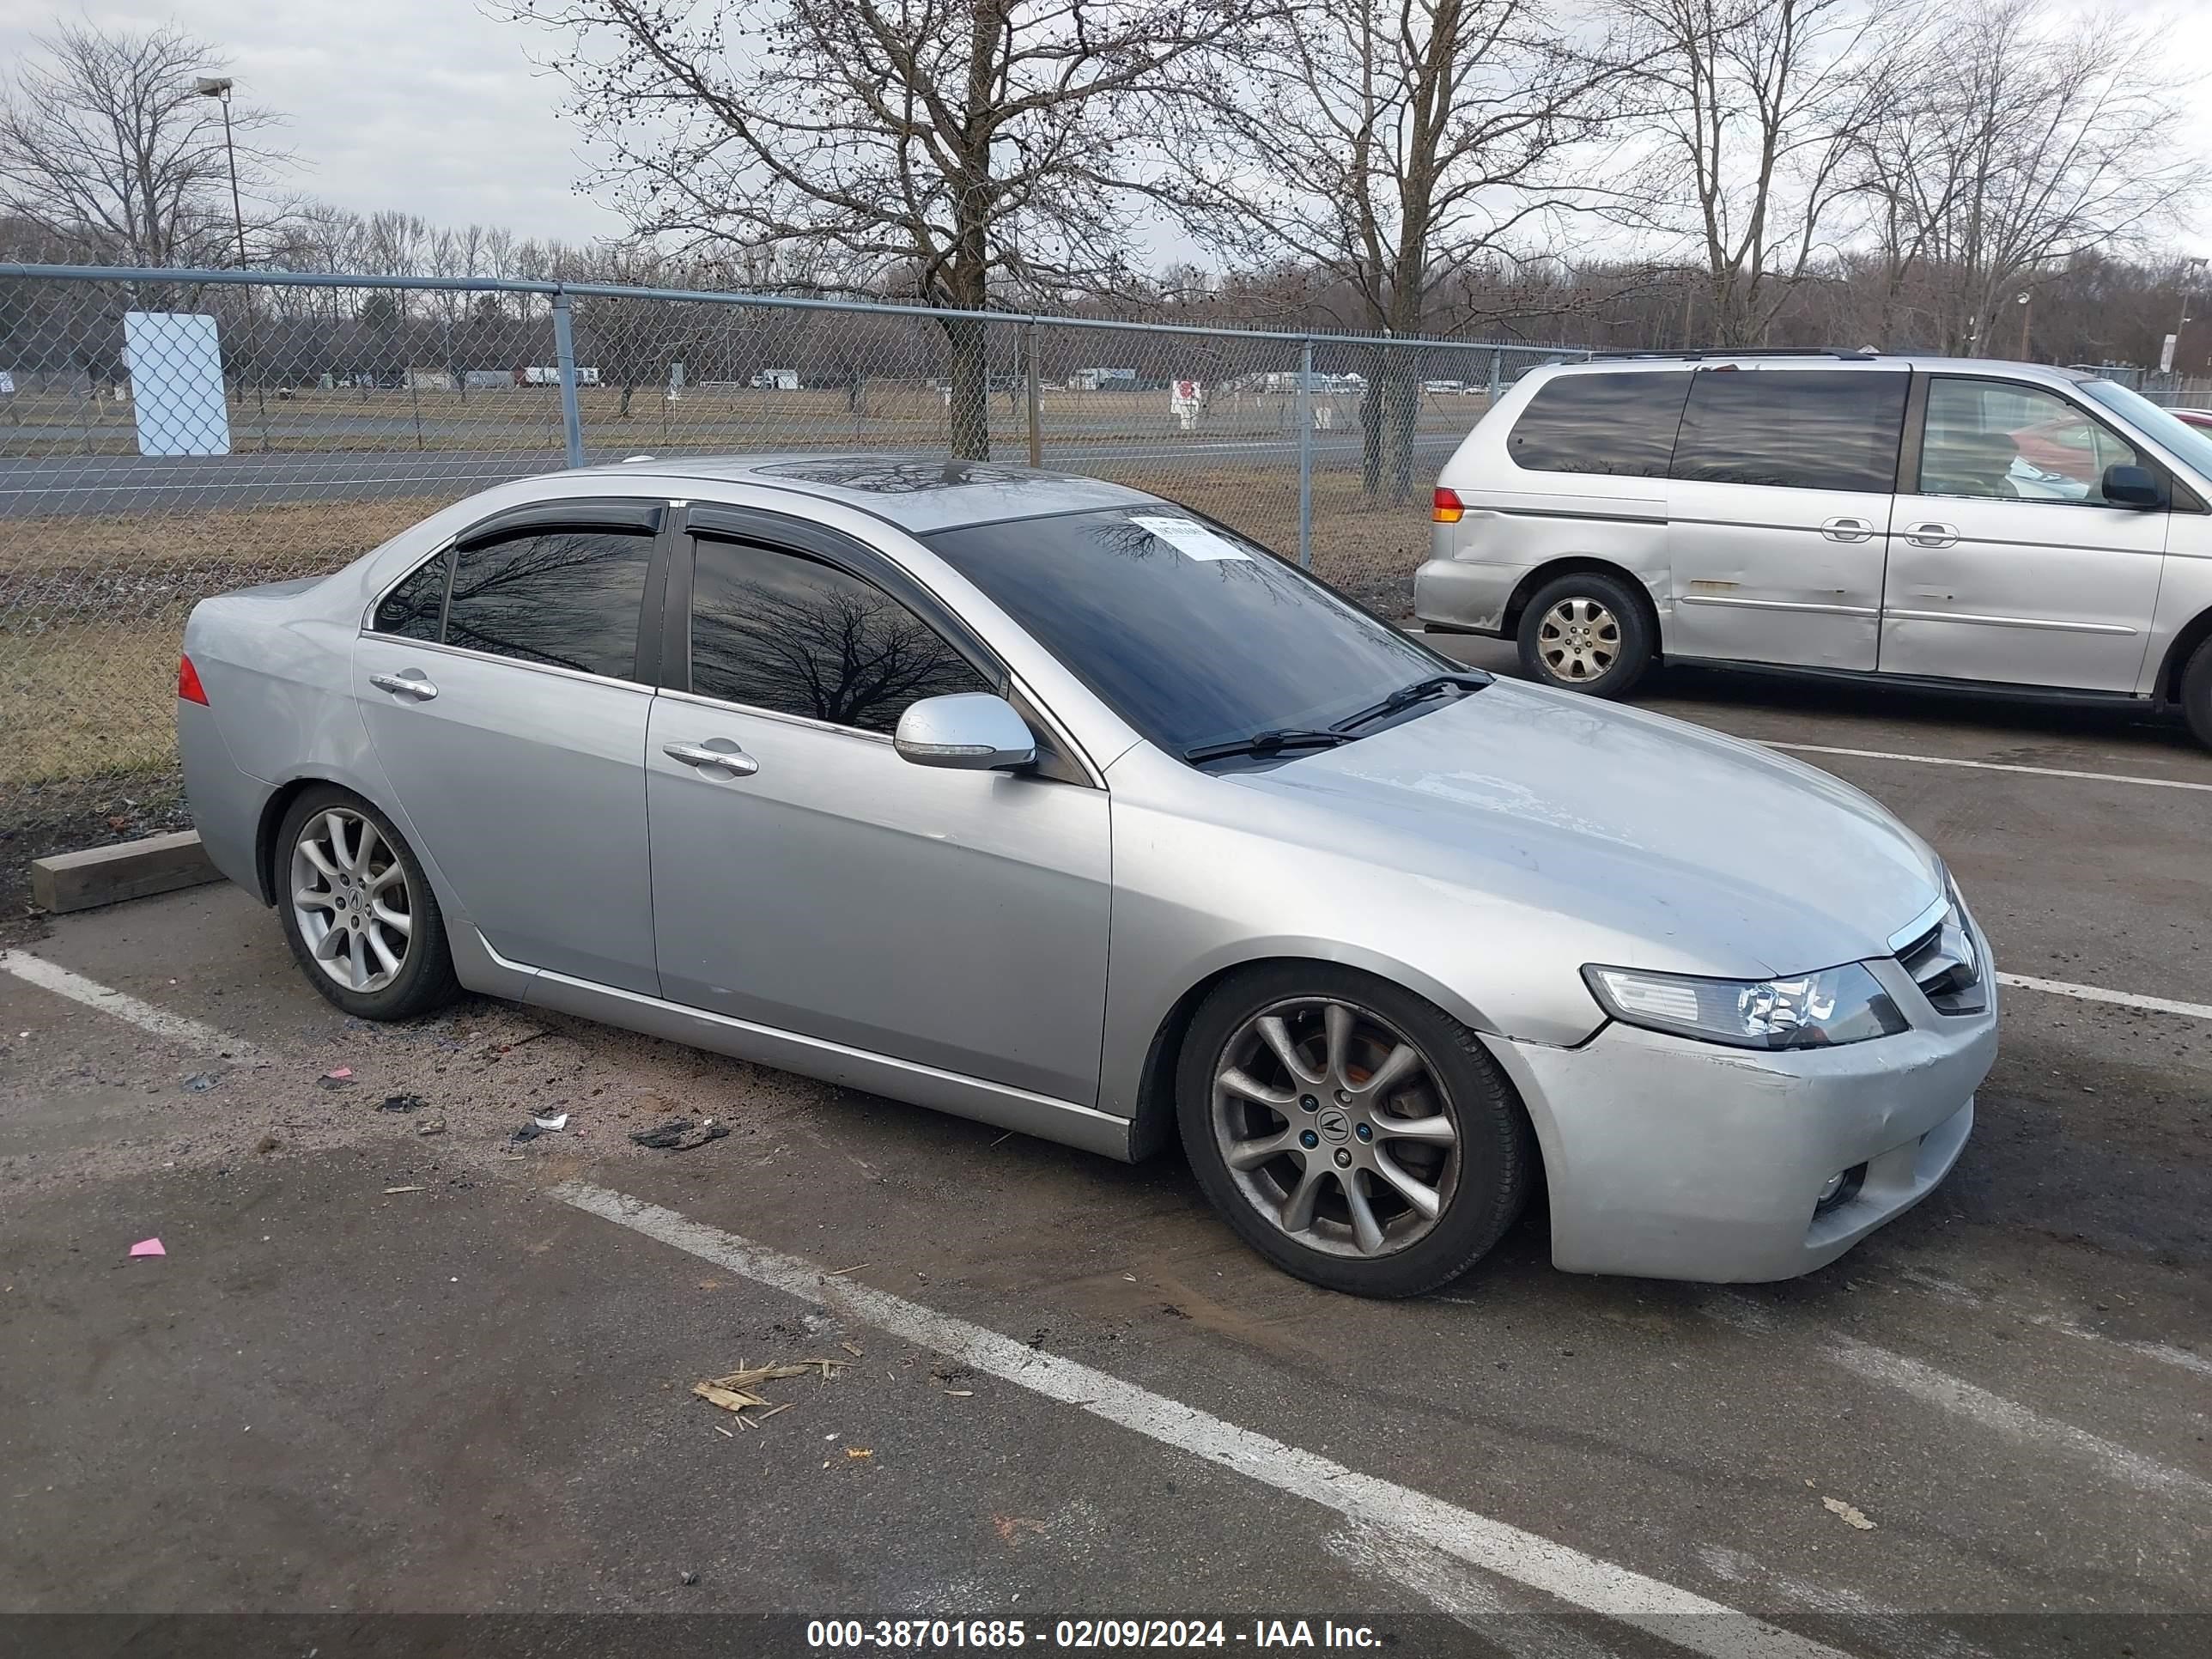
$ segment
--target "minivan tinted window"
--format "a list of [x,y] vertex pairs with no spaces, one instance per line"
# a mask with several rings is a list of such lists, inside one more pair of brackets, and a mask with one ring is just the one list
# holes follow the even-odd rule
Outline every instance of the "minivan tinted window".
[[1770,370],[1708,369],[1695,374],[1674,449],[1672,477],[1685,480],[1843,491],[1888,492],[1893,489],[1908,380],[1905,373],[1869,370]]
[[1665,477],[1692,375],[1683,373],[1565,374],[1541,386],[1516,423],[1508,439],[1508,453],[1516,465],[1529,470],[1586,474]]

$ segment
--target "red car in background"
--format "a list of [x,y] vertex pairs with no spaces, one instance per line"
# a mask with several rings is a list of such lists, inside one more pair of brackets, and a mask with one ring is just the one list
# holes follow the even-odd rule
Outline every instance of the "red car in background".
[[[2086,417],[2068,416],[2017,429],[2009,434],[2019,454],[2011,474],[2015,489],[2023,495],[2076,500],[2096,491],[2106,464],[2112,459],[2110,441]],[[2170,411],[2179,419],[2194,428],[2212,433],[2212,410],[2176,409]]]

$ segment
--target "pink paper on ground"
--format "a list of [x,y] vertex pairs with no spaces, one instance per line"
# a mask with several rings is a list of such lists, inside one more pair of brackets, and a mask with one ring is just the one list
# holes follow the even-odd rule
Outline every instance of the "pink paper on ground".
[[131,1257],[160,1257],[167,1255],[165,1249],[159,1237],[150,1237],[133,1244],[127,1254]]

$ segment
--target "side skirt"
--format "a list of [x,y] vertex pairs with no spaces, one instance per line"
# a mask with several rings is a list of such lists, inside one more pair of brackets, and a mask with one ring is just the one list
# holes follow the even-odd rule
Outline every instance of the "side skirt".
[[471,926],[455,924],[452,943],[458,975],[469,989],[576,1016],[1013,1130],[1126,1162],[1133,1160],[1132,1120],[1063,1100],[527,966],[499,956]]

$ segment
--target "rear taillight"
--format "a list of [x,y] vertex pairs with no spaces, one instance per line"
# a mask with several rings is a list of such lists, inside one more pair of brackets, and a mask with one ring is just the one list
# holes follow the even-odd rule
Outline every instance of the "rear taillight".
[[176,694],[179,699],[208,707],[209,701],[198,673],[187,654],[180,657]]
[[1434,491],[1432,500],[1432,520],[1437,523],[1454,524],[1462,520],[1465,511],[1463,504],[1454,490],[1438,486]]

